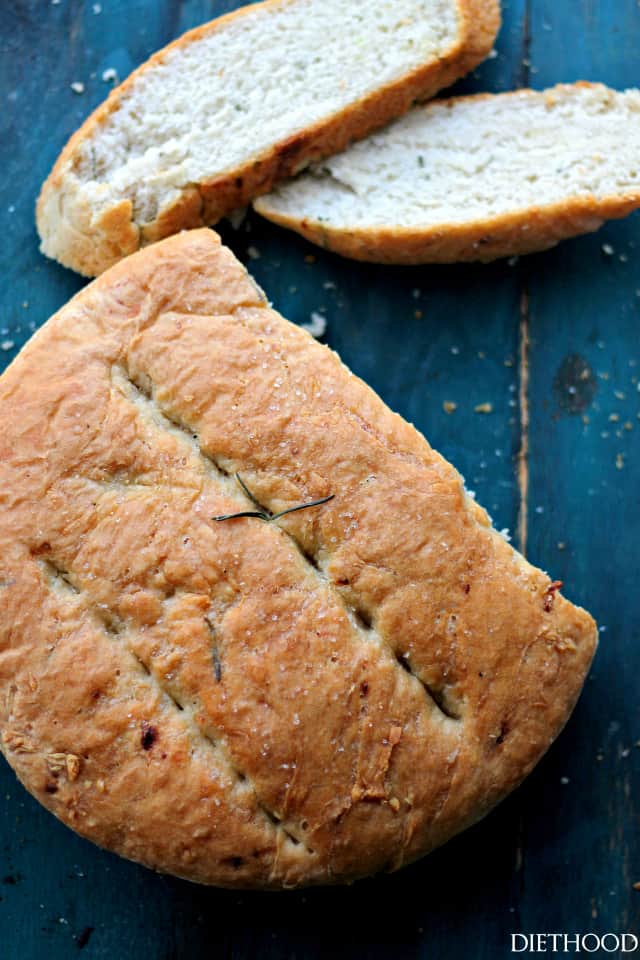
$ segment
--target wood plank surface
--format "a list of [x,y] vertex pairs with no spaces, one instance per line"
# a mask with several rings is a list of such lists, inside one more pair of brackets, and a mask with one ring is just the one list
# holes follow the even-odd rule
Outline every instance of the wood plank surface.
[[[381,268],[344,262],[252,216],[238,230],[222,226],[223,238],[249,266],[278,309],[296,323],[319,311],[329,321],[325,341],[460,469],[498,525],[525,539],[528,557],[565,582],[566,595],[592,609],[602,626],[601,649],[579,706],[562,736],[528,781],[487,819],[423,861],[393,876],[376,878],[345,889],[312,890],[279,895],[245,894],[201,888],[157,875],[98,850],[63,827],[21,788],[7,764],[0,762],[0,960],[53,960],[70,957],[164,960],[191,958],[440,958],[484,960],[510,956],[511,932],[640,932],[638,809],[640,718],[636,691],[640,662],[640,591],[636,585],[639,564],[640,350],[638,346],[640,219],[636,216],[542,255],[485,266]],[[180,32],[238,5],[214,0],[17,0],[0,8],[0,113],[2,276],[0,291],[0,367],[10,360],[32,332],[83,285],[83,280],[40,256],[32,217],[37,190],[66,138],[109,90],[103,71],[114,68],[121,77]],[[621,87],[637,84],[640,9],[634,0],[507,0],[497,54],[458,87],[462,90],[499,90],[585,78]],[[474,407],[487,402],[493,412],[479,415]]]

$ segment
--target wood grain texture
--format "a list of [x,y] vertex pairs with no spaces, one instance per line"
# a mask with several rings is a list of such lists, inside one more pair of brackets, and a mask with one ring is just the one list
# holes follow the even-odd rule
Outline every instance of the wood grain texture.
[[[0,766],[0,958],[7,960],[72,957],[165,960],[219,956],[235,958],[471,958],[485,960],[509,956],[511,931],[638,931],[640,896],[631,886],[640,879],[638,820],[640,719],[636,693],[640,599],[638,588],[640,349],[638,345],[640,220],[637,216],[537,257],[485,267],[379,268],[344,262],[252,217],[237,231],[225,227],[224,239],[247,264],[283,315],[302,323],[316,310],[328,318],[327,342],[395,409],[409,419],[459,468],[499,526],[516,530],[521,507],[517,454],[528,444],[529,507],[525,516],[529,558],[565,582],[568,597],[588,605],[605,628],[591,679],[566,731],[528,782],[485,821],[414,867],[343,890],[318,890],[278,896],[215,891],[160,877],[94,848],[61,826],[23,791],[4,762]],[[84,283],[81,279],[39,256],[32,211],[38,189],[66,138],[109,89],[101,74],[112,66],[122,76],[178,33],[238,5],[210,0],[102,0],[99,14],[94,0],[15,0],[0,21],[0,115],[2,259],[0,358],[8,361],[35,328]],[[505,90],[529,81],[536,87],[583,78],[621,87],[636,84],[640,13],[636,0],[506,0],[498,55],[458,87],[462,90]],[[529,427],[522,437],[521,400],[528,406]],[[525,333],[528,383],[519,367]],[[82,95],[71,91],[75,80],[85,84]],[[492,413],[473,412],[487,402]]]

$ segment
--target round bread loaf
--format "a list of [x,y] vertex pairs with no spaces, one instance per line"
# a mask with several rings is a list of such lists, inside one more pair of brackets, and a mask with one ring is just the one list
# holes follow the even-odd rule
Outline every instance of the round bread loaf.
[[[0,728],[3,753],[27,789],[75,831],[124,856],[197,882],[266,888],[344,881],[413,861],[482,816],[527,774],[560,730],[575,703],[596,645],[596,625],[492,530],[486,514],[465,492],[460,476],[327,349],[273,311],[243,268],[210,230],[198,230],[158,243],[114,266],[44,325],[0,380]],[[275,519],[273,514],[318,500],[323,502]],[[219,520],[235,512],[261,514]]]

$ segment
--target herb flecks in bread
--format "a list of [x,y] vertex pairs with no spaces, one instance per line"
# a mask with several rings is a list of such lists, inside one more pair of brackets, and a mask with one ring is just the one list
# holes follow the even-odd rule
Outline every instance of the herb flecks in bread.
[[136,249],[182,229],[211,224],[316,159],[336,151],[402,113],[418,98],[430,96],[473,68],[490,51],[500,22],[498,0],[360,0],[356,4],[335,0],[270,0],[241,9],[192,31],[159,52],[118,87],[69,141],[42,189],[36,212],[43,252],[85,275],[95,275]]
[[607,219],[625,216],[640,206],[640,169],[637,160],[640,143],[640,91],[615,92],[600,84],[561,85],[543,92],[524,90],[504,94],[461,97],[414,108],[403,118],[256,201],[255,208],[268,219],[299,232],[309,240],[350,258],[387,263],[453,262],[459,260],[487,260],[545,249],[566,238],[597,229]]
[[[530,565],[493,530],[484,511],[466,494],[459,474],[326,348],[273,311],[241,265],[210,230],[189,231],[133,255],[84,289],[39,331],[0,379],[0,726],[2,751],[29,791],[73,829],[123,856],[199,882],[248,887],[279,887],[344,881],[413,861],[481,817],[525,777],[564,725],[580,690],[597,642],[594,622],[559,593],[558,583]],[[251,505],[237,474],[268,517],[336,494],[314,509],[300,509],[274,522],[212,520]]]

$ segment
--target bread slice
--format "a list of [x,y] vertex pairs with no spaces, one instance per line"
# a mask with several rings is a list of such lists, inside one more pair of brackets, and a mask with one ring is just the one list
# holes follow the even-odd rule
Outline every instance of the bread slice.
[[43,187],[36,209],[43,252],[85,275],[95,275],[137,248],[185,228],[212,223],[258,194],[268,191],[278,179],[295,173],[311,160],[337,151],[406,110],[416,98],[430,96],[475,66],[491,49],[499,23],[499,0],[313,0],[271,0],[246,7],[190,32],[155,55],[109,96],[67,144]]
[[[232,886],[276,887],[344,881],[416,859],[483,815],[526,776],[560,730],[576,701],[596,645],[596,624],[492,529],[486,513],[465,493],[461,476],[324,346],[274,312],[241,265],[210,230],[196,230],[162,241],[121,262],[83,290],[38,332],[0,380],[0,726],[3,752],[27,788],[56,815],[83,835],[129,858],[197,881]],[[274,513],[305,506],[276,520]]]
[[412,109],[405,117],[256,201],[255,209],[268,219],[295,230],[313,242],[350,258],[385,263],[418,263],[487,260],[549,248],[564,238],[595,230],[607,219],[625,216],[640,205],[640,91],[616,92],[598,84],[577,83],[539,92],[525,90],[504,94],[456,98]]

